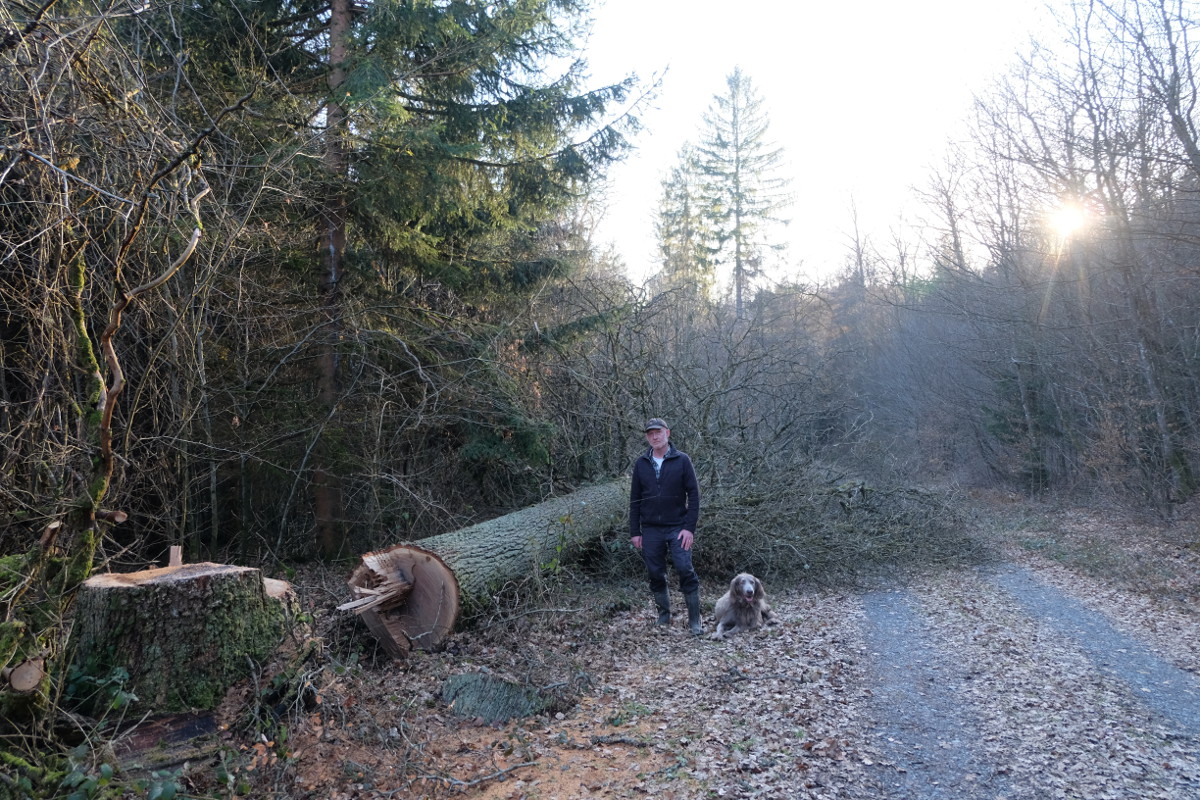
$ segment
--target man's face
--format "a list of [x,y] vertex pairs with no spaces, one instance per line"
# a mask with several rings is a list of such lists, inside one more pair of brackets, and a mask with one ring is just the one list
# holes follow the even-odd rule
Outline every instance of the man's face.
[[669,438],[669,429],[663,428],[656,428],[645,431],[646,440],[652,448],[658,448],[666,444]]

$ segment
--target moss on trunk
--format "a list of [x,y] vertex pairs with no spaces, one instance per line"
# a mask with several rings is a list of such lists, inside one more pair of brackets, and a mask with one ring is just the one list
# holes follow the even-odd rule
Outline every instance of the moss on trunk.
[[286,629],[286,605],[266,594],[262,574],[256,569],[208,564],[194,564],[125,575],[115,574],[97,575],[85,582],[79,594],[70,650],[72,663],[69,697],[82,709],[95,715],[137,698],[141,708],[161,712],[215,708],[228,688],[246,676],[275,652]]

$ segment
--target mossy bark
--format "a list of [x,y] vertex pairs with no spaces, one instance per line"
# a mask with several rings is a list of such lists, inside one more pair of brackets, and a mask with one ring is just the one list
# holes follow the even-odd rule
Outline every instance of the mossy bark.
[[0,729],[6,723],[23,727],[38,719],[50,704],[51,675],[61,652],[62,623],[79,584],[91,569],[94,552],[94,535],[91,529],[73,537],[70,551],[38,546],[26,552],[0,559],[0,614],[9,618],[0,623],[0,671],[11,669],[31,660],[38,660],[49,667],[38,687],[31,691],[12,691],[7,681],[0,679]]
[[261,573],[257,569],[201,563],[129,574],[104,574],[91,577],[80,589],[70,647],[73,668],[69,691],[72,700],[87,713],[100,714],[113,705],[137,698],[138,708],[157,713],[216,707],[229,687],[244,678],[277,650],[287,626],[286,603],[268,595]]

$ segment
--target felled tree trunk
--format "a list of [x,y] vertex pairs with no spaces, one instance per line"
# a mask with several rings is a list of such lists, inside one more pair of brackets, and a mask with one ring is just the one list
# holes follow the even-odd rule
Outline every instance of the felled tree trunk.
[[96,575],[81,584],[70,646],[77,677],[70,682],[69,694],[84,711],[98,713],[136,697],[140,707],[157,713],[215,708],[227,689],[272,655],[283,638],[289,606],[295,600],[287,583],[264,578],[257,569],[208,563],[201,563],[129,573]]
[[587,544],[624,521],[628,511],[628,481],[623,479],[580,490],[501,517],[411,544],[406,543],[364,555],[348,581],[355,598],[339,608],[358,612],[389,654],[400,659],[413,648],[434,650],[454,628],[461,609],[489,604],[491,592],[500,586],[566,560]]

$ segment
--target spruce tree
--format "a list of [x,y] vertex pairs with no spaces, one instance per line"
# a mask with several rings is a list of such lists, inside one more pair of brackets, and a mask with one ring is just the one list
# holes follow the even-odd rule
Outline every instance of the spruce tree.
[[694,148],[689,144],[681,148],[676,164],[662,183],[662,193],[657,217],[656,231],[661,262],[657,288],[664,291],[681,291],[704,301],[711,300],[715,282],[714,239],[709,215],[706,210],[702,179]]
[[[249,247],[258,284],[276,287],[297,307],[285,317],[299,342],[287,400],[296,407],[275,415],[310,433],[300,455],[277,456],[278,463],[302,462],[306,496],[313,500],[314,528],[321,552],[334,555],[342,546],[343,521],[354,521],[354,509],[342,509],[343,482],[356,471],[357,415],[367,401],[350,401],[361,375],[398,372],[419,385],[425,364],[469,365],[491,338],[478,342],[468,330],[494,309],[569,269],[579,249],[565,246],[562,220],[626,147],[624,134],[636,121],[626,107],[634,81],[591,87],[579,51],[590,0],[379,0],[351,3],[340,0],[200,0],[180,8],[156,9],[123,22],[122,30],[148,65],[169,66],[188,53],[181,82],[167,70],[146,69],[167,77],[149,88],[163,105],[173,103],[183,84],[207,107],[223,108],[232,96],[252,91],[243,120],[214,139],[209,159],[240,185],[223,193],[239,202],[254,197],[235,233],[244,244],[259,230],[261,238]],[[406,367],[361,362],[363,330],[385,331],[395,359]],[[448,320],[459,330],[423,352],[412,344]],[[447,418],[476,420],[477,414],[465,409]],[[427,386],[416,385],[413,396],[426,396]],[[272,379],[286,373],[268,366]]]
[[769,120],[761,99],[748,76],[736,67],[727,78],[725,93],[716,95],[704,118],[704,129],[697,150],[698,166],[703,179],[705,206],[715,232],[717,263],[730,268],[737,315],[741,317],[745,294],[752,280],[759,275],[767,253],[782,248],[770,240],[770,224],[785,222],[776,215],[790,200],[786,192],[788,181],[778,173],[783,163],[783,150],[767,140]]

